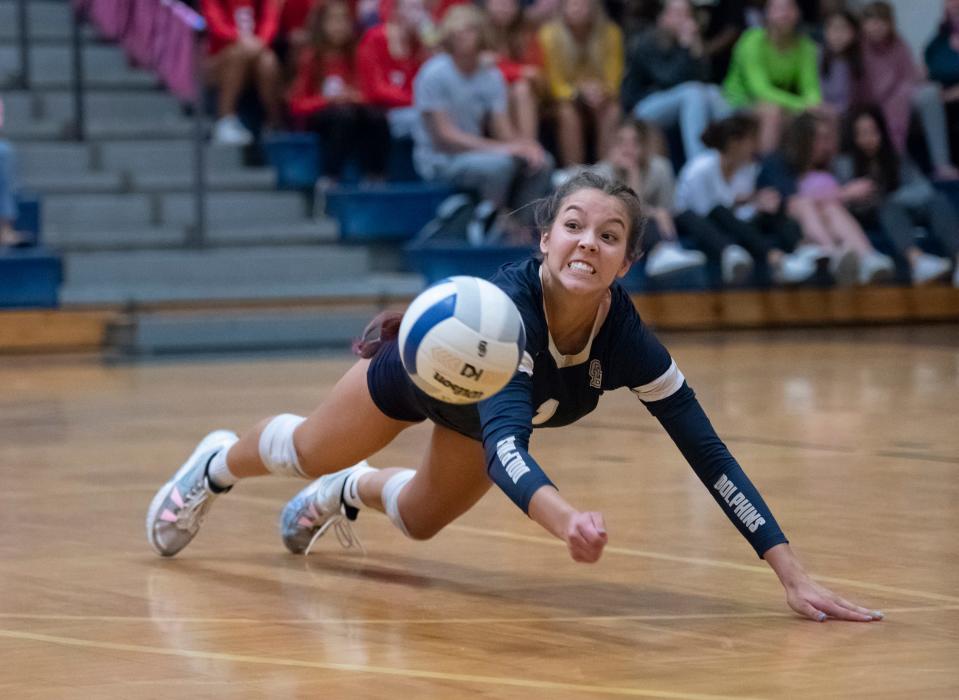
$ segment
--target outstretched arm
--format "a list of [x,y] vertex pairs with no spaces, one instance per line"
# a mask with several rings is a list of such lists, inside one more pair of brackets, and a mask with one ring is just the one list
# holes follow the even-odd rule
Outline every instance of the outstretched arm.
[[533,413],[530,377],[520,371],[505,389],[479,405],[489,476],[513,502],[546,530],[566,543],[572,558],[577,562],[592,563],[599,559],[607,541],[604,519],[601,513],[578,511],[564,499],[528,451]]
[[[664,398],[646,402],[647,407],[663,426],[714,498],[737,528],[776,573],[785,588],[788,604],[793,610],[814,620],[823,621],[828,616],[846,620],[865,621],[882,619],[881,614],[851,603],[812,580],[788,545],[788,541],[758,491],[718,437],[690,387],[683,381],[679,389]],[[642,400],[644,387],[635,390]]]

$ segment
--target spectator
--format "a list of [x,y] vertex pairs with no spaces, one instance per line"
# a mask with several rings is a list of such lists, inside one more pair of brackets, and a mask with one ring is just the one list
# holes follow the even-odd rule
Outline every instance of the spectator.
[[282,66],[286,67],[285,73],[298,66],[300,54],[307,46],[309,42],[309,32],[308,27],[310,14],[315,6],[319,4],[319,0],[282,0],[278,21],[278,29],[273,45],[274,50]]
[[730,109],[717,86],[705,82],[709,77],[709,64],[704,55],[703,43],[688,0],[668,0],[659,15],[656,25],[637,36],[630,44],[622,88],[622,101],[624,108],[640,119],[652,122],[665,128],[679,124],[686,158],[690,159],[700,154],[705,149],[700,138],[708,123],[728,115]]
[[925,59],[930,79],[940,84],[943,88],[942,97],[946,107],[947,121],[951,128],[952,163],[959,163],[959,0],[945,0],[945,11],[943,20],[936,35],[925,50]]
[[861,97],[863,72],[858,20],[847,10],[839,10],[827,16],[824,22],[824,43],[819,64],[821,84],[824,104],[833,110],[839,116],[845,115],[853,105],[862,101]]
[[580,164],[587,158],[584,140],[586,122],[591,125],[597,153],[608,152],[610,138],[620,118],[618,97],[623,73],[623,39],[621,30],[608,19],[597,0],[563,0],[561,16],[542,27],[539,36],[544,55],[548,89],[557,107],[560,158],[565,166]]
[[[498,68],[481,62],[482,51],[490,49],[485,43],[487,25],[484,13],[472,5],[458,5],[448,11],[439,29],[444,51],[425,62],[414,82],[414,103],[420,114],[414,133],[414,166],[423,179],[449,182],[459,188],[474,191],[495,207],[523,207],[548,191],[553,162],[538,143],[517,137],[508,115],[508,100],[505,82]],[[490,128],[488,137],[483,131],[486,125]]]
[[[857,109],[850,115],[847,134],[848,154],[836,161],[836,174],[854,194],[848,198],[850,209],[867,228],[880,228],[892,244],[896,252],[909,263],[913,284],[922,284],[945,276],[959,260],[959,218],[945,195],[935,190],[912,163],[898,155],[892,146],[880,109],[873,107]],[[934,242],[949,257],[938,257],[922,251],[915,243],[914,230],[915,225],[925,226]],[[959,271],[952,280],[959,286]]]
[[892,142],[901,155],[905,150],[912,110],[917,111],[923,129],[935,175],[945,179],[959,178],[959,171],[951,164],[945,120],[945,112],[938,87],[932,84],[922,82],[922,75],[909,48],[896,31],[893,9],[887,2],[871,2],[863,11],[863,64],[867,101],[881,106]]
[[369,103],[386,111],[392,136],[396,138],[411,136],[418,114],[413,106],[413,81],[426,57],[426,51],[420,39],[421,34],[430,24],[423,0],[397,0],[385,22],[366,31],[357,50],[357,69],[362,90]]
[[652,132],[647,124],[628,119],[617,128],[610,150],[594,169],[606,178],[620,181],[634,190],[643,202],[647,219],[643,242],[643,254],[646,260],[645,267],[648,276],[657,277],[687,269],[702,267],[706,261],[705,255],[699,251],[685,249],[678,242],[676,226],[672,214],[674,204],[675,180],[670,160],[654,152]]
[[860,225],[843,204],[843,199],[854,194],[841,188],[830,171],[838,150],[838,131],[835,119],[807,111],[794,119],[784,133],[782,152],[766,159],[758,180],[760,186],[769,185],[776,188],[785,201],[787,213],[799,222],[805,239],[815,244],[829,255],[831,272],[840,285],[867,284],[890,279],[894,271],[893,261],[873,248]]
[[746,26],[745,5],[744,0],[708,0],[704,2],[693,2],[694,9],[698,24],[702,29],[704,55],[710,63],[711,73],[711,82],[720,82],[728,72],[733,47]]
[[338,181],[342,176],[346,162],[352,155],[358,158],[364,175],[377,180],[384,178],[389,147],[389,129],[383,111],[368,105],[360,89],[355,64],[355,42],[354,23],[349,4],[343,0],[325,0],[311,17],[310,44],[303,53],[289,99],[291,114],[298,123],[320,134],[323,144],[323,159],[324,177],[320,184],[325,187]]
[[698,226],[692,232],[697,244],[711,257],[719,260],[725,281],[740,281],[751,271],[754,259],[764,260],[769,267],[773,281],[780,284],[799,283],[810,279],[816,272],[816,250],[805,248],[796,251],[802,239],[801,227],[782,213],[782,197],[772,188],[756,189],[758,166],[755,162],[758,144],[758,124],[754,116],[736,115],[711,125],[703,135],[704,143],[711,149],[688,161],[680,172],[676,200],[677,210],[691,212],[712,224],[714,228]]
[[491,43],[496,56],[497,64],[507,84],[509,95],[510,114],[515,128],[520,137],[530,140],[537,140],[539,131],[539,106],[543,85],[543,56],[537,39],[527,22],[518,0],[485,0],[484,4],[491,24]]
[[211,83],[217,87],[217,120],[213,128],[214,142],[237,145],[249,144],[254,138],[237,116],[237,106],[241,93],[250,81],[254,84],[266,115],[266,127],[278,128],[282,122],[280,87],[282,79],[279,61],[270,47],[277,33],[279,8],[278,0],[202,0],[201,7],[208,28],[209,46],[208,75]]
[[795,0],[769,0],[765,9],[765,27],[746,30],[736,44],[729,72],[723,84],[725,96],[734,108],[753,108],[760,120],[760,151],[765,154],[772,152],[778,144],[786,112],[797,112],[820,105],[821,97],[817,65],[817,48],[811,40],[798,32],[799,12]]
[[[14,153],[11,144],[0,137],[0,248],[24,245],[26,241],[23,235],[15,230],[14,225],[17,215],[17,207],[14,195],[15,186],[14,167]],[[0,99],[0,131],[3,127],[4,112],[2,99]]]

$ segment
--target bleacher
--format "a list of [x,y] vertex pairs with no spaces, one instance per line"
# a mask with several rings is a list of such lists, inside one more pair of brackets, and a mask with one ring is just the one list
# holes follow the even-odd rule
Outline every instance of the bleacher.
[[[375,186],[346,183],[317,197],[313,188],[323,154],[315,136],[299,133],[270,134],[263,140],[264,164],[241,147],[206,144],[206,235],[203,249],[190,248],[195,220],[192,134],[196,125],[187,108],[148,71],[133,66],[121,48],[87,23],[82,27],[86,120],[83,140],[75,140],[71,86],[72,11],[67,0],[29,1],[30,88],[18,86],[16,2],[0,0],[0,82],[6,113],[4,135],[16,145],[23,189],[17,229],[31,233],[33,246],[0,252],[0,307],[59,308],[66,316],[99,310],[104,332],[101,342],[129,354],[208,350],[343,346],[375,309],[403,304],[427,283],[458,272],[487,276],[503,263],[529,254],[531,249],[449,243],[423,247],[410,243],[450,190],[420,182],[412,170],[409,141],[393,144],[389,182]],[[737,291],[692,298],[689,293],[718,289],[718,271],[709,268],[651,281],[637,264],[624,282],[633,292],[657,294],[661,325],[706,327],[723,324]],[[825,321],[854,322],[858,315],[847,310],[891,303],[892,296],[863,291],[863,306],[843,302],[851,292],[812,288],[796,303],[793,290],[767,290],[759,277],[753,284],[751,325],[814,321],[808,310],[818,306]],[[887,320],[959,317],[955,290],[917,293],[938,306],[929,310],[909,301],[911,290],[897,291]],[[16,315],[22,323],[50,323],[50,316]],[[959,205],[959,186],[943,185]],[[863,310],[862,320],[877,320],[877,314]],[[90,342],[89,326],[84,326],[83,344]]]

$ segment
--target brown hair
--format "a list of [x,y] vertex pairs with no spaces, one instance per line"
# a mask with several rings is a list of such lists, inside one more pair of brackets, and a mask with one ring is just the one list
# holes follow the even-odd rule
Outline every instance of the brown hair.
[[736,114],[709,125],[701,136],[702,143],[708,148],[723,151],[731,141],[743,139],[749,137],[755,137],[758,133],[758,121],[754,116],[742,113]]
[[565,199],[577,191],[584,189],[595,189],[618,199],[625,208],[629,218],[629,224],[627,244],[627,259],[634,260],[640,256],[645,223],[645,217],[639,197],[631,188],[620,182],[609,179],[589,168],[582,170],[565,182],[550,195],[536,202],[535,217],[536,227],[541,233],[550,230]]

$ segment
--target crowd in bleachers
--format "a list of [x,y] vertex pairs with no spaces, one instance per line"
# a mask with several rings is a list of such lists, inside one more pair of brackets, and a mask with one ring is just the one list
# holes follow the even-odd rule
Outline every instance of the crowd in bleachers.
[[238,115],[241,94],[252,89],[259,99],[265,131],[293,128],[318,133],[324,150],[321,188],[339,182],[349,161],[358,164],[365,180],[385,180],[390,141],[413,137],[413,164],[420,177],[474,193],[483,203],[475,209],[484,226],[519,237],[530,223],[527,205],[583,164],[591,163],[633,186],[647,202],[646,274],[656,276],[712,264],[726,283],[741,283],[759,265],[774,283],[793,284],[827,274],[841,284],[868,284],[893,277],[897,264],[918,284],[946,278],[959,287],[959,221],[954,204],[936,184],[959,179],[959,0],[946,0],[941,25],[919,65],[898,32],[893,8],[882,0],[845,7],[838,0],[711,0],[708,4],[684,0],[390,0],[196,0],[208,24],[207,76],[217,95],[214,141],[249,144],[254,136]]

